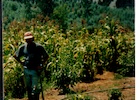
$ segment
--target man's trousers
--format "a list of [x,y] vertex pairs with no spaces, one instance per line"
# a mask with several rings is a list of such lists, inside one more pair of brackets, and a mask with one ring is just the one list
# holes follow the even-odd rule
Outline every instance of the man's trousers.
[[40,91],[38,86],[39,84],[39,78],[40,78],[36,70],[31,70],[27,68],[24,68],[24,73],[26,86],[28,95],[28,99],[31,100],[39,100],[39,95]]

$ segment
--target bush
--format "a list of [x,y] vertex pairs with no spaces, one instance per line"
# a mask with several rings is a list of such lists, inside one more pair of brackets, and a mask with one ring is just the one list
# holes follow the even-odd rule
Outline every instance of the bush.
[[20,21],[21,19],[25,18],[26,14],[25,16],[25,5],[21,3],[14,1],[8,0],[4,0],[2,1],[3,7],[3,17],[2,15],[3,19],[3,27],[6,29],[10,23],[14,20]]
[[67,98],[64,99],[68,100],[92,100],[93,97],[89,96],[90,95],[80,94],[77,94],[73,95],[68,95]]
[[63,29],[63,33],[65,33],[68,26],[68,24],[67,23],[69,10],[68,9],[67,4],[62,4],[56,7],[55,8],[52,15],[53,19],[57,21],[55,22],[58,23],[60,28]]
[[13,98],[24,98],[26,91],[24,82],[23,73],[22,69],[20,67],[22,66],[17,65],[13,67],[12,68],[13,65],[11,61],[11,69],[7,70],[9,69],[5,70],[4,77],[5,75],[4,82],[5,95],[5,99],[6,97],[7,99],[12,97]]
[[125,77],[134,77],[135,75],[135,70],[134,65],[130,65],[132,66],[121,66],[121,68],[117,70],[117,74],[118,73]]
[[118,89],[113,89],[109,91],[109,100],[120,100],[120,99],[122,95],[121,91]]

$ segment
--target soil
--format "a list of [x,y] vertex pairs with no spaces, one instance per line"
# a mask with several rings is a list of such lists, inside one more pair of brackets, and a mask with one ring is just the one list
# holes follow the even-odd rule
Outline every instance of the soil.
[[[119,89],[122,93],[122,100],[135,100],[135,77],[127,77],[120,79],[114,79],[114,73],[112,72],[108,72],[106,71],[102,74],[104,75],[97,75],[96,78],[98,80],[88,83],[83,83],[85,82],[77,83],[73,88],[72,87],[73,91],[80,93],[84,95],[88,95],[94,99],[91,100],[108,100],[109,96],[108,94],[110,89]],[[54,89],[50,89],[45,91],[44,90],[45,100],[67,100],[69,99],[64,99],[68,96],[66,95],[60,95],[58,90]],[[28,100],[25,98],[23,99],[15,99],[18,100]],[[41,95],[40,96],[40,100],[42,100]]]

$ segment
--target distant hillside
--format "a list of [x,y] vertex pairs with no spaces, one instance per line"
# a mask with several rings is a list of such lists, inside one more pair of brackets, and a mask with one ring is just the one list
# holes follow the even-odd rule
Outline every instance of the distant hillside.
[[76,23],[78,27],[76,28],[80,28],[84,26],[87,27],[98,27],[99,23],[99,20],[101,20],[105,18],[105,17],[109,17],[110,19],[114,19],[115,21],[119,21],[123,26],[128,28],[132,30],[134,30],[134,14],[135,16],[134,9],[134,0],[89,0],[85,1],[79,0],[50,0],[49,4],[48,6],[48,1],[42,0],[43,1],[34,0],[30,0],[30,2],[26,2],[29,0],[3,0],[3,25],[5,29],[9,24],[11,22],[14,20],[21,21],[22,19],[29,20],[30,20],[40,14],[41,15],[47,16],[51,19],[56,21],[61,27],[64,31],[65,30],[71,27],[71,24]]

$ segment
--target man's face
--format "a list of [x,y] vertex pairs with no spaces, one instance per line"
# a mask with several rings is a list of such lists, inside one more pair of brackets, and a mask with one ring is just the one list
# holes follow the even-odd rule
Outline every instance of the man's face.
[[24,40],[28,43],[26,44],[31,44],[33,42],[33,38],[31,38]]

